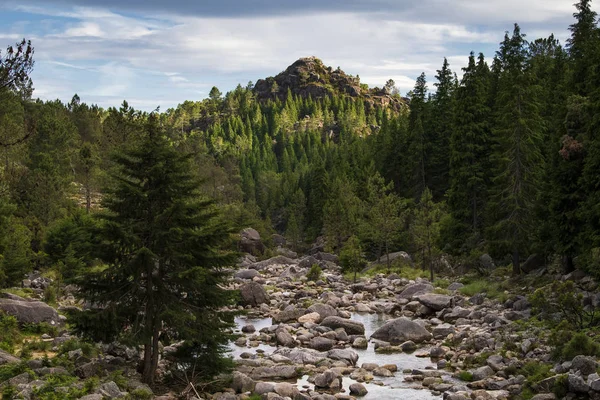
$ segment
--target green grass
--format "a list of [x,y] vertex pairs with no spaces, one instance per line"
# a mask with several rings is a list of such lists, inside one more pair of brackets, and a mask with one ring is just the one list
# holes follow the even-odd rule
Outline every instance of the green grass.
[[3,293],[7,293],[15,295],[24,298],[31,298],[34,293],[32,289],[30,288],[8,288],[2,290]]
[[474,379],[472,373],[467,371],[461,371],[456,377],[462,381],[468,382],[472,382]]
[[503,284],[501,283],[488,281],[488,280],[479,278],[470,282],[465,283],[465,286],[458,290],[465,296],[473,296],[479,293],[486,293],[488,298],[495,299],[501,302],[505,302],[508,298],[509,294],[505,293]]

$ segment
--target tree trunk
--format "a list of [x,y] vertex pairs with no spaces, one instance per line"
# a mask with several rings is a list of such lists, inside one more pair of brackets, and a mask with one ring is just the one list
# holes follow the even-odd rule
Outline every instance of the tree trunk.
[[519,254],[519,250],[515,248],[514,250],[513,248],[513,253],[512,257],[513,261],[513,275],[520,275],[521,273],[520,263]]

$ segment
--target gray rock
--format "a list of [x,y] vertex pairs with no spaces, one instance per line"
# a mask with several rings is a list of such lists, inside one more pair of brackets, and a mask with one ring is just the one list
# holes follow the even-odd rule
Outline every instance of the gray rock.
[[327,370],[322,373],[315,376],[314,381],[315,386],[319,388],[327,388],[331,387],[334,382],[338,380],[337,385],[341,385],[341,375],[337,372],[333,370]]
[[490,367],[486,365],[478,368],[472,371],[471,371],[473,378],[475,381],[482,380],[494,375],[494,370]]
[[587,356],[579,355],[574,357],[571,364],[571,369],[582,372],[580,373],[586,376],[592,374],[597,370],[598,364],[594,358]]
[[122,393],[116,383],[112,381],[110,381],[100,385],[99,390],[99,394],[100,394],[104,397],[111,399],[116,398],[121,398],[126,396],[126,393]]
[[265,367],[257,367],[253,369],[249,375],[251,379],[258,380],[282,380],[298,378],[299,376],[299,371],[295,366],[291,365],[277,365],[279,366]]
[[487,358],[486,363],[488,366],[492,368],[496,372],[504,369],[505,365],[503,361],[503,357],[499,355],[492,355]]
[[295,347],[297,344],[296,340],[293,337],[285,328],[278,328],[276,332],[276,336],[277,342],[280,345],[287,347]]
[[255,307],[261,304],[269,302],[269,297],[263,286],[256,282],[248,282],[243,284],[240,288],[240,293],[243,305],[249,305]]
[[593,390],[597,392],[600,392],[600,377],[597,372],[588,376],[588,386]]
[[0,310],[9,315],[14,316],[21,325],[26,324],[33,324],[48,323],[52,325],[57,325],[60,321],[59,315],[55,309],[40,301],[23,301],[7,299],[0,299]]
[[442,347],[432,347],[429,354],[430,356],[430,358],[441,358],[445,356],[446,352]]
[[321,353],[317,351],[311,349],[291,348],[280,348],[273,353],[285,357],[291,361],[296,364],[310,364],[315,365],[323,361],[326,357]]
[[447,290],[452,291],[456,291],[464,287],[465,285],[459,282],[455,282],[451,284],[447,287]]
[[260,271],[264,269],[273,265],[293,265],[298,263],[295,260],[279,255],[266,260],[254,263],[249,268],[255,269]]
[[414,296],[419,294],[423,294],[433,292],[434,288],[431,284],[427,283],[415,283],[413,284],[407,285],[404,289],[399,295],[399,298],[410,299]]
[[99,394],[89,394],[80,398],[79,400],[103,400],[103,395]]
[[274,391],[279,395],[285,398],[295,398],[296,396],[299,392],[298,388],[294,385],[290,383],[286,382],[282,382],[280,383],[276,383],[274,387]]
[[545,266],[545,260],[543,255],[537,254],[531,254],[527,259],[521,266],[521,270],[525,273],[529,273],[537,269],[541,268]]
[[5,351],[0,349],[0,365],[2,365],[12,363],[17,363],[21,361],[18,357],[16,357]]
[[259,232],[252,228],[245,228],[240,232],[240,236],[239,247],[240,251],[251,254],[256,255],[263,254],[265,247],[261,240]]
[[335,316],[331,316],[324,318],[320,325],[333,329],[342,328],[350,335],[355,334],[361,335],[365,333],[365,329],[363,324],[359,322],[354,321]]
[[495,265],[493,260],[489,254],[483,254],[479,259],[479,263],[481,268],[486,270],[490,270],[495,268]]
[[543,394],[538,394],[532,397],[531,400],[556,400],[556,396],[552,393],[541,393]]
[[244,325],[241,329],[242,332],[247,333],[254,333],[256,330],[255,326],[251,324],[247,324],[249,325]]
[[350,394],[354,396],[365,396],[368,392],[368,391],[364,385],[360,383],[354,383],[349,386],[349,388]]
[[238,393],[243,393],[253,391],[256,383],[251,378],[244,374],[234,370],[232,379],[231,388],[233,389]]
[[309,343],[309,347],[319,351],[327,351],[333,348],[335,341],[331,339],[324,337],[315,337],[311,339]]
[[290,305],[280,312],[272,317],[273,322],[274,324],[283,323],[291,321],[296,321],[300,317],[306,313],[306,309],[298,307],[294,305]]
[[587,384],[583,379],[582,377],[574,374],[569,374],[568,377],[569,390],[573,392],[580,393],[587,393],[589,389],[588,385]]
[[415,351],[417,348],[417,344],[416,346],[415,342],[409,340],[401,344],[400,346],[403,352],[405,352],[409,353]]
[[346,362],[348,365],[355,366],[358,359],[358,354],[350,349],[334,349],[327,352],[327,358],[334,360],[338,360]]
[[338,316],[338,313],[336,309],[330,305],[321,303],[316,303],[307,308],[307,312],[311,313],[315,312],[319,314],[321,318],[321,320],[325,319],[327,317],[334,316]]
[[396,260],[401,260],[404,264],[408,265],[412,265],[413,263],[411,256],[407,253],[403,251],[399,251],[399,252],[390,253],[382,256],[372,264],[387,264],[388,260],[388,258],[390,263],[395,261]]
[[433,327],[432,332],[434,338],[438,340],[441,339],[445,339],[448,335],[456,333],[455,332],[455,327],[447,323],[445,323],[440,325]]
[[450,306],[452,301],[452,297],[445,295],[428,293],[430,294],[424,294],[416,296],[416,298],[420,303],[433,310],[438,311],[442,310]]
[[266,393],[270,393],[275,391],[275,385],[271,383],[265,382],[256,382],[253,392],[259,395],[262,395]]
[[252,280],[255,277],[259,275],[258,271],[254,269],[246,269],[244,270],[240,270],[234,274],[235,278]]
[[410,340],[416,343],[421,343],[431,339],[432,335],[423,327],[417,323],[406,318],[402,317],[387,322],[372,334],[371,338],[389,342],[393,344],[399,344]]
[[368,346],[368,342],[366,338],[361,336],[356,338],[353,340],[352,345],[353,348],[362,349],[366,349]]

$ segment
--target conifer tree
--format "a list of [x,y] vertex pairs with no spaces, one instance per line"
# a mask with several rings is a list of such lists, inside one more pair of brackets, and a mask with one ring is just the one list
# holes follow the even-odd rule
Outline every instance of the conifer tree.
[[194,368],[197,374],[205,378],[217,373],[227,365],[223,358],[228,338],[224,331],[233,321],[219,309],[230,303],[231,295],[220,286],[226,280],[226,272],[221,268],[235,263],[233,254],[223,250],[228,243],[230,232],[209,200],[199,200],[198,181],[190,171],[189,156],[178,154],[165,137],[153,114],[146,125],[144,135],[138,146],[116,156],[115,161],[118,168],[114,175],[114,186],[107,191],[102,203],[105,212],[99,215],[101,226],[95,234],[101,241],[96,250],[97,255],[107,267],[104,271],[87,274],[77,282],[82,287],[80,294],[95,307],[75,314],[74,321],[77,331],[95,339],[111,340],[119,338],[144,347],[142,374],[144,382],[153,385],[158,362],[160,337],[168,337],[175,341],[184,341],[178,352],[181,370]]
[[490,207],[490,217],[493,222],[489,232],[498,252],[511,251],[513,264],[513,273],[517,274],[521,272],[520,264],[522,254],[528,250],[529,237],[533,230],[533,209],[539,188],[539,176],[542,159],[540,145],[543,129],[543,122],[540,116],[539,89],[526,69],[527,63],[527,44],[516,23],[511,38],[507,34],[497,55],[501,63],[496,110],[497,115],[494,132],[497,142],[493,157],[497,170],[494,180],[494,192]]

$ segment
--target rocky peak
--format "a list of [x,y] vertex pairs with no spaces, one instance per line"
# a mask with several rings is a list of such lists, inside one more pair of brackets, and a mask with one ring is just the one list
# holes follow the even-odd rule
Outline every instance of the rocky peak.
[[286,98],[289,89],[292,94],[306,98],[310,96],[315,99],[336,95],[345,95],[358,98],[364,98],[373,105],[393,106],[399,108],[405,104],[403,99],[389,95],[386,90],[377,88],[370,89],[365,85],[361,85],[359,77],[349,75],[339,68],[334,70],[331,66],[327,66],[317,57],[312,56],[300,58],[276,76],[258,80],[255,85],[254,90],[259,100],[278,99],[282,100]]

